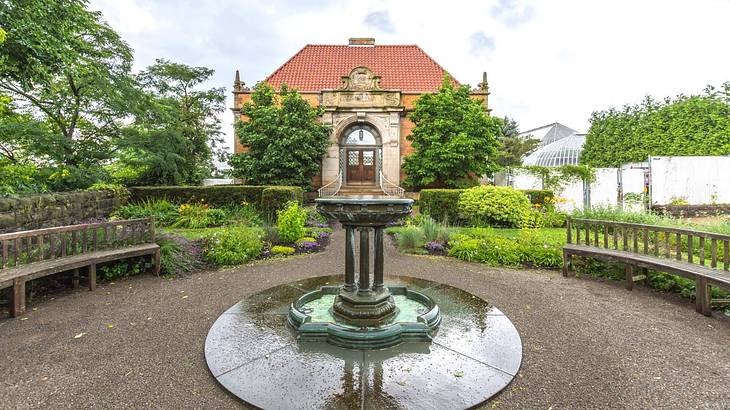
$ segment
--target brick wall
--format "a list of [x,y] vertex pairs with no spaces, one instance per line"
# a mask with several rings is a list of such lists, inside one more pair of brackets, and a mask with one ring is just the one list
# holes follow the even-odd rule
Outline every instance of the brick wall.
[[18,198],[0,198],[0,233],[19,231],[74,224],[87,220],[107,217],[122,202],[110,191],[83,191],[79,192],[55,193],[25,196]]

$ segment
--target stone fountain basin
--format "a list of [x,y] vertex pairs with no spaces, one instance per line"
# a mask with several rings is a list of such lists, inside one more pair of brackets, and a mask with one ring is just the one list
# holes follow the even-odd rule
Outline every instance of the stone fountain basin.
[[436,333],[441,320],[438,307],[430,297],[402,286],[387,286],[396,300],[396,305],[399,311],[393,320],[378,326],[360,327],[338,320],[331,312],[332,299],[340,292],[342,286],[325,286],[317,290],[307,293],[292,303],[289,313],[288,324],[298,331],[298,339],[305,341],[324,341],[340,347],[359,349],[380,349],[394,346],[404,342],[430,342]]
[[315,201],[319,212],[330,218],[339,220],[342,224],[354,224],[362,226],[384,225],[395,220],[401,219],[410,214],[413,202],[413,199],[383,196],[349,196],[347,197],[329,197],[317,198]]

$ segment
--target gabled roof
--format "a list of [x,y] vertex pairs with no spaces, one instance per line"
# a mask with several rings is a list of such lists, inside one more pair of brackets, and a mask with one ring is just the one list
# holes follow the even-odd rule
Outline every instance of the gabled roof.
[[[363,46],[331,45],[307,45],[264,80],[277,89],[284,82],[290,87],[302,91],[319,91],[325,89],[336,89],[342,86],[341,77],[349,74],[352,69],[361,66],[367,67],[376,75],[381,77],[380,84],[381,89],[395,89],[407,92],[428,92],[437,91],[440,87],[443,77],[447,72],[417,45],[385,45]],[[459,83],[454,80],[455,86]]]
[[560,123],[557,122],[547,125],[522,132],[519,135],[523,137],[530,135],[533,137],[541,140],[540,147],[545,146],[561,139],[566,138],[579,132]]

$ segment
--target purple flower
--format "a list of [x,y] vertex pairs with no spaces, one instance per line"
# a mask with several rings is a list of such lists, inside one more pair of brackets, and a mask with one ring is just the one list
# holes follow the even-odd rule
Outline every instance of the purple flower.
[[316,223],[315,226],[319,228],[326,228],[330,226],[326,223]]
[[320,232],[318,236],[320,240],[328,239],[330,235],[330,233],[328,232]]
[[297,247],[303,252],[310,252],[315,250],[319,247],[319,243],[317,242],[306,241],[302,241],[297,243]]
[[425,247],[429,252],[434,253],[440,253],[444,251],[444,247],[442,243],[434,241],[433,241],[426,244]]

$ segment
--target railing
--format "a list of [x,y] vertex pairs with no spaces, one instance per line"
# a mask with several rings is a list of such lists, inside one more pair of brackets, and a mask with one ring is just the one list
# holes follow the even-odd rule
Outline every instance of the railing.
[[[730,270],[730,235],[670,227],[588,219],[569,219],[566,224],[567,236],[567,243],[571,243],[644,254],[659,257],[669,258],[705,266],[708,258],[710,267],[717,268],[721,262],[725,271]],[[694,245],[696,237],[699,243]]]
[[382,191],[388,196],[392,196],[403,197],[405,193],[405,189],[393,183],[386,178],[381,170],[379,173],[379,184]]
[[327,197],[334,196],[338,193],[341,188],[343,181],[343,174],[341,170],[338,174],[337,178],[326,185],[318,189],[318,193],[319,197]]
[[154,225],[153,220],[148,218],[56,227],[34,230],[0,234],[0,240],[2,251],[0,258],[0,269],[15,267],[26,264],[68,256],[89,253],[97,251],[154,242]]

